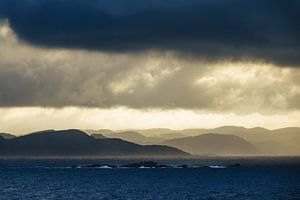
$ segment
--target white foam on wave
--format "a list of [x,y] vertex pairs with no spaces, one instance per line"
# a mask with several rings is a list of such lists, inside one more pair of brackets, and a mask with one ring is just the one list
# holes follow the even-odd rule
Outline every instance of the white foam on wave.
[[209,168],[217,169],[221,169],[228,168],[226,166],[220,165],[210,165]]
[[150,167],[140,166],[139,169],[150,169],[154,167]]
[[98,167],[98,168],[103,169],[112,169],[112,167],[106,165],[102,166]]

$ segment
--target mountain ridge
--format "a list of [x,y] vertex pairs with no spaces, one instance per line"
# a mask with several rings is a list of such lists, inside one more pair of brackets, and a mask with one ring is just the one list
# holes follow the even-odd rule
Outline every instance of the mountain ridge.
[[3,156],[46,156],[44,157],[51,156],[187,156],[190,155],[176,148],[160,145],[140,145],[118,139],[96,139],[88,135],[84,132],[76,129],[69,129],[71,130],[51,131],[41,131],[7,140],[2,140],[0,148],[0,155]]
[[256,154],[259,152],[254,145],[243,139],[237,136],[231,135],[227,135],[212,133],[204,134],[196,136],[187,137],[169,140],[164,141],[163,144],[164,144],[178,148],[190,153],[199,155],[203,154],[222,155],[235,155],[252,154]]

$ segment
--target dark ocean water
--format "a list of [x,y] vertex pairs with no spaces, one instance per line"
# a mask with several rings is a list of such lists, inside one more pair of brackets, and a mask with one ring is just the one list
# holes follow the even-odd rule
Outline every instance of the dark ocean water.
[[242,167],[217,169],[202,167],[195,169],[118,169],[70,168],[69,166],[76,164],[106,163],[113,164],[121,164],[130,162],[133,160],[105,160],[101,159],[51,160],[22,160],[0,159],[0,199],[94,199],[195,199],[269,199],[273,200],[300,199],[300,165],[299,158],[241,158],[237,159],[227,158],[200,158],[202,159],[166,160],[158,160],[159,163],[175,165],[180,164],[215,165],[240,163]]

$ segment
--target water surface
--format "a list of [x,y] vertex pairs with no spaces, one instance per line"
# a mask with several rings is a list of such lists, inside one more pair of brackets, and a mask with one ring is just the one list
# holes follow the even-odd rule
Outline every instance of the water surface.
[[235,168],[212,168],[202,167],[195,169],[118,169],[70,168],[69,166],[76,164],[104,163],[115,164],[123,164],[133,160],[123,159],[119,160],[107,159],[85,159],[49,160],[45,159],[39,160],[16,160],[10,159],[0,160],[0,199],[273,199],[300,199],[300,171],[299,158],[274,158],[270,159],[256,158],[194,158],[195,159],[161,160],[157,160],[161,163],[175,165],[179,164],[218,165],[222,164],[225,165],[240,162],[243,166]]

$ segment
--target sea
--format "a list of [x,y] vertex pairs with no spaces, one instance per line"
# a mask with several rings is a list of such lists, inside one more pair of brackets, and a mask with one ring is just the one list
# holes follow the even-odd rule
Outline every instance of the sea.
[[[67,199],[84,200],[96,199],[111,200],[153,200],[183,199],[192,200],[211,200],[215,199],[226,200],[240,199],[245,200],[295,200],[300,199],[300,157],[219,157],[210,156],[181,159],[117,158],[54,158],[48,159],[32,158],[28,159],[16,158],[0,158],[0,200],[38,199],[61,200]],[[118,166],[130,163],[150,160],[162,164],[172,166],[171,168],[122,168],[118,167],[112,168],[107,166],[112,165]],[[90,167],[94,164],[100,164],[108,167]],[[188,168],[177,167],[181,165],[188,165]]]

